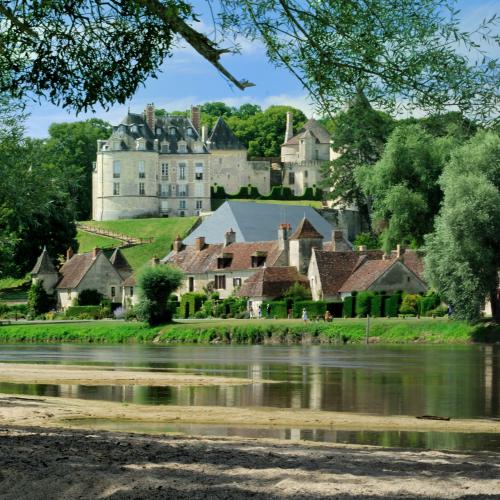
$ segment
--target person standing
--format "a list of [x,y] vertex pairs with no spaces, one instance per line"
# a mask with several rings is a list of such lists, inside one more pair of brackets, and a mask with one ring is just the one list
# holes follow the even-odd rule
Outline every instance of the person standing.
[[259,303],[258,310],[258,319],[261,319],[262,317],[262,307]]
[[269,303],[267,304],[266,305],[266,316],[269,320],[270,317],[271,307]]
[[308,316],[306,308],[303,308],[302,313],[302,320],[306,323],[308,320]]

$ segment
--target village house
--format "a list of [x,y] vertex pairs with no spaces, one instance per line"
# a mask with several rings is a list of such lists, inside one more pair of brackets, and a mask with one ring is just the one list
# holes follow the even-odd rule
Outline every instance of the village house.
[[[75,254],[69,248],[64,264],[57,271],[45,247],[31,273],[33,282],[42,281],[45,289],[49,294],[57,293],[58,308],[63,310],[72,305],[74,301],[83,290],[96,290],[113,303],[123,303],[125,285],[132,277],[132,270],[128,262],[119,248],[114,249],[111,254],[98,248],[90,252]],[[133,294],[133,288],[129,286],[127,292]]]

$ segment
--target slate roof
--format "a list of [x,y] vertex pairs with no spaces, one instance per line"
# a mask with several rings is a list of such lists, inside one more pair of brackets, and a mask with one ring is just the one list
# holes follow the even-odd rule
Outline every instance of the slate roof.
[[[235,243],[225,246],[222,244],[207,244],[202,250],[198,250],[194,245],[186,246],[181,252],[172,252],[166,262],[178,268],[187,273],[195,274],[218,271],[231,271],[252,269],[252,256],[258,253],[266,254],[265,264],[268,266],[275,264],[282,252],[279,248],[276,241],[265,241],[263,242]],[[218,259],[223,257],[227,258],[225,267],[221,268],[218,267]]]
[[60,269],[60,273],[62,277],[56,288],[65,289],[72,289],[78,286],[78,285],[93,264],[95,260],[93,257],[93,252],[86,252],[88,253],[77,254],[66,261]]
[[226,123],[222,117],[219,117],[213,129],[209,139],[211,144],[210,145],[210,149],[221,150],[236,150],[245,149],[238,139]]
[[316,119],[310,118],[305,124],[296,134],[287,141],[284,145],[298,145],[301,138],[306,136],[311,135],[316,138],[318,143],[329,144],[331,139],[328,131],[325,127],[315,120]]
[[299,273],[296,267],[291,266],[285,267],[269,267],[261,268],[249,277],[242,285],[236,295],[243,297],[268,297],[275,298],[283,296],[286,291],[295,283],[300,283],[309,289],[309,281],[307,277]]
[[32,275],[42,274],[57,273],[55,266],[54,266],[45,246],[42,252],[38,258],[36,263],[34,267],[31,272]]
[[296,229],[290,237],[289,240],[300,239],[323,239],[323,235],[316,230],[309,220],[304,217],[299,224]]
[[123,279],[127,278],[131,275],[133,271],[130,265],[120,249],[116,248],[113,253],[109,259],[114,268],[115,268]]
[[236,241],[240,242],[261,241],[277,241],[278,227],[281,223],[290,223],[293,229],[297,228],[303,218],[307,218],[318,232],[322,234],[325,241],[331,241],[332,225],[311,207],[288,205],[245,202],[227,201],[218,208],[212,215],[208,217],[191,233],[182,241],[187,245],[192,245],[197,237],[204,236],[207,243],[224,243],[224,235],[228,228],[233,228],[236,233]]

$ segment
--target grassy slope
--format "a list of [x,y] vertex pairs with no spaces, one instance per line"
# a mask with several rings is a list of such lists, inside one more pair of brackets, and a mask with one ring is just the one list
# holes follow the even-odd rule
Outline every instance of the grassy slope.
[[88,221],[86,224],[102,228],[140,238],[155,238],[152,243],[136,246],[122,250],[129,262],[136,271],[138,269],[155,256],[162,258],[169,253],[174,238],[179,234],[184,237],[197,220],[195,217],[177,218],[126,219],[108,221]]
[[279,204],[301,206],[309,206],[318,209],[322,208],[322,204],[321,201],[295,200],[297,201],[283,200],[270,200],[248,199],[233,199],[229,200],[222,200],[223,202],[226,201],[250,202],[270,204]]
[[82,253],[87,252],[92,250],[96,247],[103,248],[115,247],[120,245],[121,241],[115,239],[78,230],[77,235],[77,239],[79,243],[79,252]]
[[30,281],[30,277],[27,276],[22,278],[6,278],[0,279],[0,302],[23,302],[27,301],[27,295]]
[[[34,342],[55,341],[110,342],[146,342],[155,339],[160,342],[173,342],[206,343],[218,338],[223,341],[231,338],[233,343],[278,342],[299,342],[304,334],[317,338],[322,342],[345,342],[364,343],[366,320],[362,319],[335,320],[331,323],[312,322],[305,325],[299,320],[264,320],[217,320],[184,322],[155,328],[150,328],[140,323],[130,323],[107,321],[99,321],[84,323],[48,324],[19,324],[0,327],[0,342],[21,341]],[[500,330],[499,326],[471,325],[461,321],[450,321],[446,319],[380,319],[371,320],[370,336],[381,343],[453,343],[462,344],[477,340],[492,340],[500,338]]]

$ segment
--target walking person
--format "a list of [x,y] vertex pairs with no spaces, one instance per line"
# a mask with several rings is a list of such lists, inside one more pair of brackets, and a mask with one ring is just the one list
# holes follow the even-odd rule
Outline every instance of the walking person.
[[258,319],[261,319],[262,317],[262,307],[259,303],[258,310]]
[[302,319],[304,322],[305,324],[308,320],[308,314],[306,308],[303,308],[302,313]]

